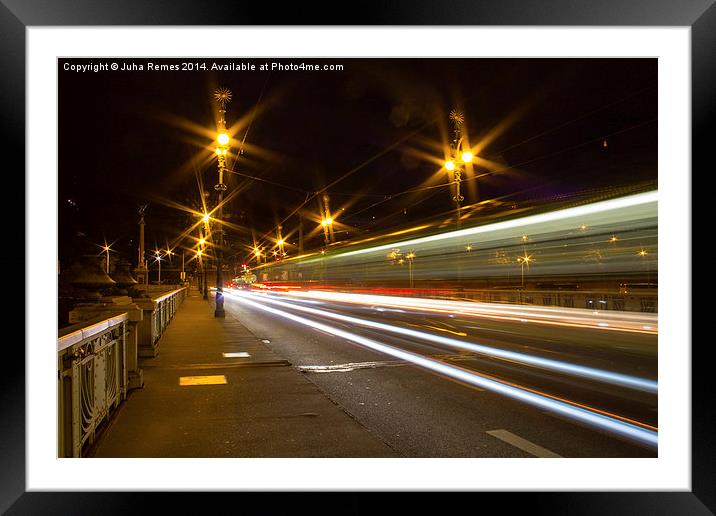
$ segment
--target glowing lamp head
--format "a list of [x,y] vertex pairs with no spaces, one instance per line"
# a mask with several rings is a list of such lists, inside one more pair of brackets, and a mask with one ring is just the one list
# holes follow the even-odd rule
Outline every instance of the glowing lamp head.
[[218,143],[221,145],[226,145],[230,142],[230,138],[228,134],[226,133],[220,133],[217,138]]
[[277,242],[278,245],[281,246],[284,244],[284,240],[283,239],[279,239]]
[[210,215],[207,213],[206,213],[202,216],[202,220],[204,223],[208,223],[210,219]]
[[196,254],[197,254],[197,256],[201,257],[203,255],[203,251],[202,250],[198,250]]
[[321,225],[324,227],[331,225],[333,223],[333,219],[329,217],[327,218],[322,220]]
[[451,160],[445,162],[445,168],[450,171],[454,170],[455,168],[455,163]]
[[473,156],[472,152],[468,151],[466,151],[462,153],[461,158],[463,162],[468,163],[472,162],[473,158]]

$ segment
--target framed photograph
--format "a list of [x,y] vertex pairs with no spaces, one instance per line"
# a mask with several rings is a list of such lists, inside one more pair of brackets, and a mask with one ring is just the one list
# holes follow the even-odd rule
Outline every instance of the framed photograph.
[[[566,508],[577,514],[713,514],[716,510],[714,429],[705,347],[692,346],[692,168],[704,162],[714,112],[716,8],[710,0],[673,5],[657,0],[634,2],[461,2],[449,8],[430,2],[400,2],[357,9],[353,19],[339,19],[326,4],[295,5],[270,14],[250,4],[136,3],[3,1],[0,10],[5,139],[25,172],[26,347],[4,377],[1,509],[9,514],[127,512],[150,492],[352,491],[453,491],[488,494],[511,509],[526,503],[539,514]],[[348,501],[355,513],[369,510],[367,499],[354,493]],[[202,496],[180,503],[201,511]]]

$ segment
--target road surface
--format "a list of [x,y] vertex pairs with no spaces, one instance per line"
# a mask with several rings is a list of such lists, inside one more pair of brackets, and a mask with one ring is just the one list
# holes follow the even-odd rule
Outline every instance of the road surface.
[[226,317],[234,317],[302,372],[333,401],[402,456],[409,457],[651,457],[657,456],[657,329],[655,316],[625,313],[592,314],[585,310],[553,309],[542,312],[523,307],[491,305],[482,310],[436,309],[430,301],[360,298],[346,300],[307,294],[226,290],[225,299]]

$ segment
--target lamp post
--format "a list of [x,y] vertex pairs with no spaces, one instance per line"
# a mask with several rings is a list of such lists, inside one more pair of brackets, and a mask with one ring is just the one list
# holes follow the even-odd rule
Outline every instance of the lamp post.
[[524,287],[524,267],[526,264],[529,269],[529,264],[532,260],[532,256],[525,253],[525,255],[523,256],[517,257],[518,264],[519,262],[521,266],[521,283],[523,289]]
[[217,264],[216,287],[216,303],[214,316],[221,318],[225,317],[224,305],[222,261],[223,257],[223,228],[222,224],[223,212],[223,195],[227,188],[223,181],[223,176],[226,165],[226,158],[230,144],[231,139],[229,135],[226,131],[226,123],[225,118],[226,106],[231,99],[232,95],[230,90],[226,88],[218,88],[214,94],[214,98],[217,102],[219,107],[219,114],[217,144],[216,152],[218,163],[218,182],[214,188],[218,193],[217,218],[218,222],[217,227]]
[[157,284],[161,286],[161,255],[159,250],[155,250],[155,256],[156,256],[155,260],[158,264],[158,280]]
[[185,265],[185,251],[186,250],[182,249],[182,269],[180,275],[180,279],[182,284],[184,284],[186,280]]
[[199,265],[198,284],[199,290],[202,294],[202,296],[205,300],[205,291],[204,287],[205,283],[203,262],[202,258],[203,252],[200,247],[196,252],[196,256],[198,260]]
[[110,264],[110,257],[109,253],[110,249],[110,246],[105,243],[105,245],[101,248],[105,251],[106,255],[106,273],[109,274]]
[[648,253],[645,249],[641,248],[638,254],[642,259],[644,263],[646,268],[647,278],[647,289],[650,285],[650,271],[648,257]]
[[332,229],[333,220],[331,216],[327,216],[321,220],[321,225],[324,231],[324,240],[326,247],[330,243],[330,239],[329,234],[331,233]]
[[200,229],[199,235],[200,233],[199,244],[197,254],[199,258],[200,268],[201,281],[200,290],[202,294],[202,299],[208,299],[208,293],[206,277],[206,270],[205,266],[203,262],[203,255],[205,248],[206,244],[206,240]]
[[148,204],[145,204],[139,207],[138,213],[140,217],[139,224],[139,235],[138,258],[137,267],[135,271],[139,284],[148,285],[148,272],[147,263],[145,259],[144,236],[145,232],[144,229],[146,224],[144,217]]
[[324,193],[322,197],[322,205],[321,209],[323,216],[321,224],[323,226],[324,232],[325,242],[327,246],[330,243],[335,242],[335,238],[333,228],[333,224],[334,220],[331,214],[329,202],[329,197],[327,193]]
[[[461,193],[461,182],[465,164],[473,162],[473,155],[470,149],[463,150],[462,147],[464,137],[462,133],[462,125],[464,122],[464,115],[460,112],[456,110],[451,110],[449,117],[453,124],[453,139],[450,145],[450,159],[445,162],[445,169],[454,174],[455,192],[453,199],[456,204],[456,229],[460,230],[461,224],[461,205],[464,198]],[[456,260],[457,264],[457,279],[458,283],[462,281],[461,264],[461,258],[459,255]]]
[[408,259],[409,273],[409,283],[411,290],[413,287],[413,261],[416,256],[414,252],[410,251],[406,256],[407,261]]
[[453,139],[450,146],[450,159],[445,162],[445,168],[454,174],[455,192],[452,200],[455,201],[457,210],[457,228],[460,229],[461,208],[461,204],[464,198],[461,194],[461,176],[464,169],[464,164],[473,162],[473,153],[469,150],[462,150],[463,136],[461,127],[464,122],[464,115],[456,110],[452,110],[450,114],[450,118],[453,123]]

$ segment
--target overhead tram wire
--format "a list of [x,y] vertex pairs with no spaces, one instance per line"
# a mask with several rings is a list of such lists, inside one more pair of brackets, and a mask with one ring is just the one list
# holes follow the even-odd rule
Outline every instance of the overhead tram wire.
[[326,192],[329,188],[337,184],[360,170],[367,165],[386,154],[402,143],[421,131],[426,127],[436,122],[440,118],[436,117],[435,119],[427,122],[419,128],[407,135],[402,137],[387,147],[344,174],[324,187],[313,193],[309,198],[294,209],[275,226],[261,237],[262,240],[274,232],[279,225],[283,225],[286,221],[300,210],[304,206],[322,193]]
[[278,187],[287,189],[304,194],[312,194],[312,192],[269,180],[260,177],[229,170],[228,173],[244,177],[250,180],[262,182],[273,185]]
[[269,79],[271,75],[271,71],[270,70],[263,85],[256,103],[253,110],[252,115],[246,130],[239,148],[237,152],[236,157],[233,161],[229,172],[235,173],[234,169],[239,158],[243,153],[243,148],[248,134],[250,130],[254,120],[265,91]]
[[500,155],[509,150],[511,150],[536,139],[561,129],[573,123],[588,117],[594,114],[624,102],[653,88],[655,86],[649,86],[634,92],[627,96],[595,109],[542,132],[525,139],[520,142],[507,146],[494,154]]

